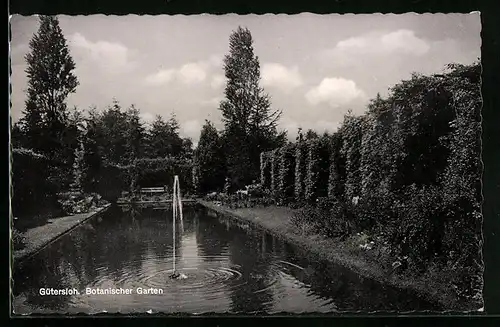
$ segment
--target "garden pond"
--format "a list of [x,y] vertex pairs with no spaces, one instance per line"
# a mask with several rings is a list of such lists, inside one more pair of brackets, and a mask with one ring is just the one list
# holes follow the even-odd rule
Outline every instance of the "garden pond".
[[[162,209],[112,206],[106,213],[89,221],[52,243],[26,262],[13,267],[13,307],[15,314],[42,313],[169,313],[180,312],[193,314],[210,313],[246,313],[365,312],[383,311],[406,312],[427,310],[440,311],[440,307],[410,292],[389,287],[361,277],[338,265],[309,258],[293,246],[261,230],[225,217],[218,215],[203,207],[184,207],[182,224],[176,223],[175,256],[175,268],[187,278],[172,280],[174,243],[171,209]],[[46,288],[57,290],[78,290],[70,295],[41,295]],[[96,290],[131,289],[130,294],[95,294]],[[86,289],[94,290],[94,294],[86,294]]]

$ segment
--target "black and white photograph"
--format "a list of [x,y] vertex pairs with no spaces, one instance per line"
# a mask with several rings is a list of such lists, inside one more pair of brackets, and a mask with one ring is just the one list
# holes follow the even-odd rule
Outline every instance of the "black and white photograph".
[[10,16],[10,113],[11,313],[17,316],[44,314],[248,314],[257,315],[280,314],[470,313],[483,311],[483,269],[481,125],[481,17],[479,12],[439,14],[392,14],[140,15]]

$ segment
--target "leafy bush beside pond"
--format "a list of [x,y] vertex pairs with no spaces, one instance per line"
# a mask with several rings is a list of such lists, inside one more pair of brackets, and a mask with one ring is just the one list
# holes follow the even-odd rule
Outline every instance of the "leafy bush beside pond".
[[226,193],[213,192],[205,195],[204,200],[209,201],[215,202],[233,209],[240,208],[251,208],[261,206],[268,206],[276,204],[277,202],[271,195],[271,191],[264,189],[260,183],[247,185],[246,190],[235,193],[230,194]]
[[68,192],[59,194],[59,201],[64,211],[64,215],[70,215],[83,213],[87,213],[100,207],[108,203],[100,195],[95,193],[91,194],[86,194],[79,192]]
[[61,208],[57,200],[57,193],[60,187],[57,182],[57,178],[53,178],[52,172],[57,170],[51,168],[51,166],[58,167],[57,163],[49,159],[45,156],[28,149],[20,148],[12,150],[12,195],[11,199],[12,215],[17,218],[14,223],[22,228],[34,225],[42,224],[48,218],[61,214]]
[[340,201],[332,200],[325,198],[318,198],[317,204],[309,204],[297,210],[291,218],[291,222],[300,229],[302,229],[301,224],[305,224],[311,232],[329,237],[344,238],[352,234],[356,229],[355,221],[353,215],[353,211],[344,203]]
[[25,247],[25,238],[23,234],[16,228],[12,228],[12,236],[11,234],[13,246],[14,251],[21,250]]

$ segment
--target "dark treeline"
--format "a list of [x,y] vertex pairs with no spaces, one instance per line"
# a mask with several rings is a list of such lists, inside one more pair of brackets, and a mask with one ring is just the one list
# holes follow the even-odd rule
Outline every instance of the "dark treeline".
[[[56,203],[64,193],[69,209],[76,205],[74,197],[81,198],[88,194],[99,194],[108,200],[116,200],[122,191],[133,191],[142,186],[171,186],[174,175],[179,175],[183,193],[202,192],[225,189],[235,190],[259,179],[259,153],[283,145],[287,134],[277,131],[277,121],[281,112],[272,110],[269,97],[259,85],[260,77],[260,63],[253,51],[253,40],[248,29],[238,28],[229,38],[229,53],[224,60],[224,67],[227,80],[224,99],[220,105],[224,128],[219,132],[209,120],[201,131],[199,145],[194,150],[192,140],[179,135],[180,126],[174,113],[166,120],[159,115],[148,127],[140,120],[140,109],[132,105],[126,109],[116,99],[106,108],[68,109],[66,103],[68,95],[75,92],[79,84],[78,79],[74,72],[75,66],[57,18],[50,16],[41,16],[39,29],[30,42],[30,52],[26,55],[28,84],[26,105],[21,119],[12,126],[13,168],[13,211],[15,217],[37,215],[40,209],[37,204],[42,193],[46,203]],[[42,173],[33,174],[35,170]]]
[[[170,184],[174,174],[185,176],[183,184],[189,189],[190,185],[191,160],[193,149],[191,139],[179,137],[179,126],[174,114],[167,122],[159,115],[148,127],[139,120],[139,110],[133,106],[124,110],[118,102],[114,101],[112,105],[98,112],[94,107],[85,115],[80,111],[75,109],[71,111],[68,119],[61,121],[67,131],[73,131],[71,136],[65,136],[71,141],[66,146],[60,138],[60,146],[58,150],[44,148],[43,135],[37,135],[42,140],[39,147],[29,142],[31,131],[27,126],[24,118],[14,125],[12,131],[12,141],[14,149],[13,165],[15,168],[14,175],[15,199],[24,194],[20,188],[25,187],[30,194],[34,186],[27,180],[18,180],[34,168],[33,163],[45,161],[50,169],[40,179],[48,179],[42,188],[45,192],[52,190],[56,193],[68,190],[80,190],[86,193],[98,193],[113,199],[123,190],[127,190],[136,186],[159,186]],[[69,153],[62,160],[56,161],[55,156],[62,157],[61,152]],[[26,157],[26,165],[22,165],[22,157]],[[22,169],[23,173],[16,173],[17,168]]]

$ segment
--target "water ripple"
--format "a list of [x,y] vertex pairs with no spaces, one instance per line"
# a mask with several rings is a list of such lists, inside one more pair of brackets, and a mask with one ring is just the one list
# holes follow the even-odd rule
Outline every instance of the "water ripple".
[[[192,313],[215,312],[305,312],[329,311],[375,307],[393,307],[402,302],[399,291],[387,296],[387,289],[362,283],[355,277],[302,258],[283,242],[252,228],[226,228],[235,225],[228,220],[221,224],[220,220],[205,217],[203,212],[186,214],[184,222],[184,232],[180,232],[175,242],[176,257],[175,264],[177,271],[186,275],[186,279],[174,280],[170,278],[174,265],[170,213],[156,212],[145,210],[132,219],[120,212],[112,212],[90,235],[82,229],[76,229],[71,238],[62,238],[41,252],[33,262],[17,274],[15,304],[17,311],[96,313],[106,311],[110,313],[157,312],[187,312]],[[41,287],[122,288],[133,289],[132,294],[121,295],[86,295],[44,297],[37,293]],[[138,294],[137,288],[163,290],[163,294]],[[386,297],[392,298],[393,303],[387,303]]]
[[175,280],[169,277],[173,272],[172,258],[159,256],[154,259],[147,257],[126,262],[119,271],[115,271],[114,277],[106,273],[109,268],[104,266],[96,267],[96,271],[100,272],[100,276],[93,281],[89,287],[102,287],[114,284],[117,287],[134,287],[163,289],[167,292],[173,291],[177,294],[187,294],[199,291],[209,297],[221,296],[248,283],[253,283],[258,280],[259,287],[252,287],[251,292],[257,294],[270,290],[283,279],[287,280],[292,287],[299,288],[309,287],[308,285],[297,280],[292,274],[293,270],[303,271],[303,268],[295,264],[283,260],[267,262],[268,271],[258,273],[258,269],[245,274],[241,266],[227,262],[227,256],[221,255],[203,256],[206,261],[197,264],[198,257],[189,257],[183,256],[176,259],[177,271],[185,274],[188,278]]

